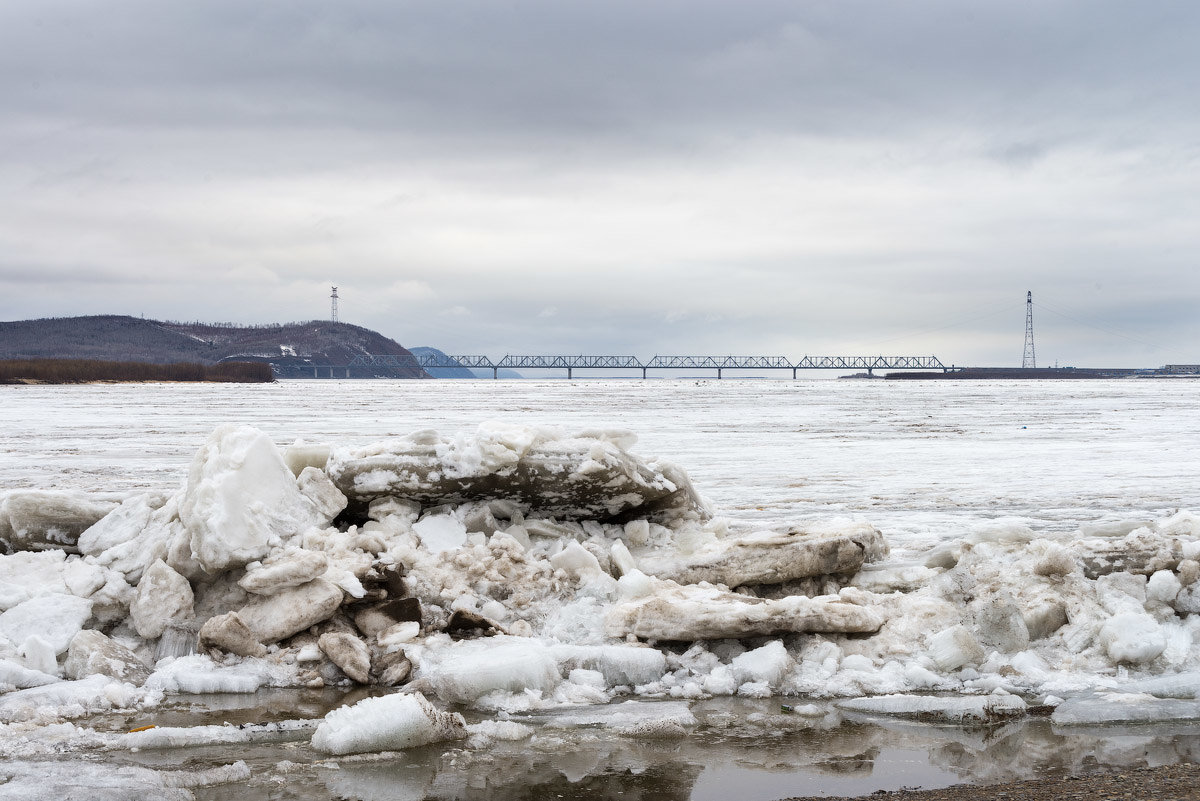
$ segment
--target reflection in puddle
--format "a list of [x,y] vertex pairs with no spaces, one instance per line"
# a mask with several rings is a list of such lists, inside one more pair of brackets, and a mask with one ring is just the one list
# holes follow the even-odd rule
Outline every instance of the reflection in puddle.
[[[126,764],[162,770],[199,769],[245,759],[251,768],[250,778],[237,784],[194,789],[197,799],[391,800],[514,801],[521,799],[610,799],[658,801],[769,801],[795,795],[868,795],[878,790],[1006,781],[1043,775],[1085,772],[1105,766],[1156,766],[1200,759],[1200,726],[1175,724],[1157,726],[1055,729],[1047,719],[1032,718],[991,727],[965,728],[875,718],[819,707],[815,715],[782,714],[779,699],[721,699],[692,703],[695,723],[684,728],[642,728],[642,735],[619,734],[602,722],[607,711],[631,714],[614,706],[585,708],[588,714],[543,714],[517,718],[535,730],[533,736],[520,740],[437,745],[399,753],[327,758],[311,749],[305,736],[284,742],[111,752],[101,757],[114,771]],[[196,697],[190,710],[180,707],[164,711],[163,726],[319,716],[345,699],[330,692],[274,691],[256,696]],[[688,711],[681,703],[641,702],[633,706],[650,717]],[[126,721],[108,720],[110,729],[122,728]],[[105,728],[99,718],[90,725]]]

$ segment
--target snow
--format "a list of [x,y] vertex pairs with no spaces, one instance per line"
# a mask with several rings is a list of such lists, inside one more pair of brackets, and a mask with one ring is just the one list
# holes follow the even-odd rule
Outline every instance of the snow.
[[366,699],[351,706],[342,707],[329,713],[312,736],[312,746],[320,752],[337,755],[379,751],[396,751],[436,742],[465,738],[468,734],[461,714],[438,711],[421,693],[398,694]]

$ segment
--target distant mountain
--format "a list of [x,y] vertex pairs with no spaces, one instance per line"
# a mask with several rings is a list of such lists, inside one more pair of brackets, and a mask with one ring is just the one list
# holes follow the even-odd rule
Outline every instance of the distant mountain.
[[[473,379],[477,377],[471,369],[459,366],[460,367],[434,368],[425,368],[428,373],[435,378],[468,379]],[[416,357],[426,357],[433,356],[443,359],[449,358],[445,353],[435,348],[424,346],[420,346],[409,349]]]
[[[0,359],[57,358],[76,358],[159,363],[192,362],[211,364],[227,361],[269,362],[276,375],[283,378],[344,377],[361,378],[430,378],[429,374],[415,365],[403,365],[413,354],[395,341],[369,329],[348,324],[326,321],[250,326],[155,321],[126,316],[108,315],[0,322]],[[376,360],[374,366],[346,367],[357,356],[394,357]]]
[[[435,378],[471,379],[476,378],[493,378],[492,371],[488,369],[475,369],[458,366],[460,367],[434,368],[424,368]],[[410,348],[411,353],[419,357],[436,356],[441,359],[450,358],[442,351],[433,347],[422,346]],[[523,378],[522,374],[509,369],[500,369],[497,377],[509,379]]]

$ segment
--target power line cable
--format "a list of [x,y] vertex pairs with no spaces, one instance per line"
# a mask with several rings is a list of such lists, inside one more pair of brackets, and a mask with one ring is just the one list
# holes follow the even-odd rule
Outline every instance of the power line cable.
[[[1015,304],[1008,304],[991,312],[962,319],[932,328],[915,331],[886,339],[874,340],[873,344],[883,344],[911,338],[937,332],[994,317],[1013,310],[1016,306]],[[1023,302],[1019,305],[1024,306]]]
[[1158,350],[1176,354],[1187,357],[1183,352],[1169,347],[1144,340],[1077,318],[1063,311],[1057,309],[1039,301],[1035,301],[1034,305],[1040,309],[1044,309],[1054,314],[1078,324],[1120,338]]

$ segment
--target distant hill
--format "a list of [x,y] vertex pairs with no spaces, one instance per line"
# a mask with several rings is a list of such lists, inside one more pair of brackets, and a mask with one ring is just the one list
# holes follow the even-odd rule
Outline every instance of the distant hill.
[[[462,379],[485,378],[490,379],[494,377],[490,369],[474,369],[460,366],[458,367],[436,368],[425,368],[434,378],[449,378]],[[444,359],[449,357],[442,351],[436,348],[424,346],[410,348],[411,352],[418,357],[435,356]],[[499,369],[498,378],[514,379],[524,377],[519,373],[509,369]]]
[[155,321],[126,316],[108,315],[0,322],[0,359],[64,358],[146,362],[162,364],[181,362],[212,364],[229,361],[269,362],[278,378],[333,377],[430,378],[420,367],[388,366],[349,368],[344,367],[356,356],[412,357],[410,352],[395,341],[369,329],[348,324],[326,321],[250,326]]
[[[477,377],[471,369],[459,366],[460,367],[436,368],[425,368],[428,373],[436,378],[469,379],[473,379]],[[447,358],[445,353],[435,348],[424,346],[410,348],[410,351],[417,357],[435,356],[441,358]]]

